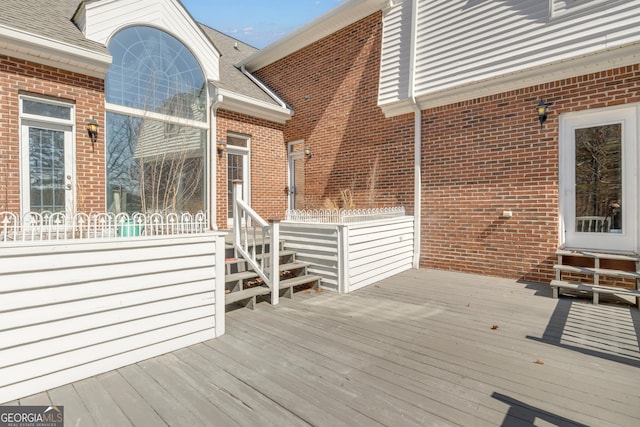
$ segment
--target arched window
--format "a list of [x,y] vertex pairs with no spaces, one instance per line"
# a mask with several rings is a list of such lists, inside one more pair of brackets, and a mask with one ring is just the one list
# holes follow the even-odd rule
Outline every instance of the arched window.
[[205,210],[206,145],[208,124],[206,110],[206,80],[198,62],[190,51],[179,41],[163,31],[151,27],[137,26],[121,30],[110,40],[109,47],[113,61],[106,78],[107,119],[106,117],[108,208],[110,212],[151,212],[164,211],[179,212]]

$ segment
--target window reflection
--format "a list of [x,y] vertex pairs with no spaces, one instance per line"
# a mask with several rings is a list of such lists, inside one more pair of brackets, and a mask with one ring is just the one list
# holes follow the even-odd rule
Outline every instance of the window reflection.
[[621,139],[622,127],[621,123],[601,126],[575,129],[576,157],[576,232],[622,232],[622,178],[621,155],[622,143]]

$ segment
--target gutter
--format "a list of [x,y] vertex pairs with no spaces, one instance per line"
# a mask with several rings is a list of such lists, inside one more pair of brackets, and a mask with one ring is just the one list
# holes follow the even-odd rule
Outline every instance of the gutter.
[[415,92],[415,80],[417,56],[416,53],[418,20],[418,0],[412,0],[412,9],[411,34],[409,76],[409,91],[408,96],[412,103],[411,107],[414,113],[414,247],[413,268],[419,268],[421,252],[421,242],[422,238],[421,231],[421,204],[422,200],[421,185],[421,142],[422,138],[421,117],[421,109],[416,99]]
[[246,70],[245,65],[241,65],[240,68],[243,74],[259,87],[284,109],[291,110],[284,101],[259,80]]

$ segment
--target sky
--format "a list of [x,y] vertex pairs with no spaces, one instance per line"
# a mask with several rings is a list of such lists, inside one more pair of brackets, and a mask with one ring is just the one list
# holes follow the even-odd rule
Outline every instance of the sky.
[[181,0],[182,3],[197,21],[248,44],[258,48],[262,48],[337,6],[345,0]]

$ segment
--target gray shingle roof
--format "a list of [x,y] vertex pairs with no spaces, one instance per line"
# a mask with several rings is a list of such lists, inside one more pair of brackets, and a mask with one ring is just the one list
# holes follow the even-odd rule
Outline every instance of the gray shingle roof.
[[[109,55],[107,47],[99,43],[86,39],[81,31],[71,20],[82,0],[0,0],[0,25],[12,28],[99,53]],[[273,99],[239,70],[235,64],[258,50],[253,47],[201,24],[203,30],[221,54],[220,63],[220,82],[216,82],[221,88],[271,104],[278,105]]]
[[257,99],[271,104],[278,105],[272,98],[246,76],[234,65],[259,50],[251,46],[200,23],[200,26],[221,54],[220,63],[220,81],[218,84],[221,88]]
[[78,27],[73,23],[72,18],[80,3],[80,0],[0,0],[0,25],[24,31],[78,47],[90,50],[102,54],[109,54],[108,49],[99,43],[86,39]]

